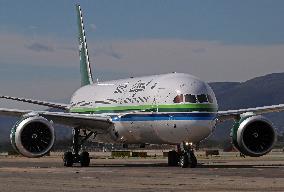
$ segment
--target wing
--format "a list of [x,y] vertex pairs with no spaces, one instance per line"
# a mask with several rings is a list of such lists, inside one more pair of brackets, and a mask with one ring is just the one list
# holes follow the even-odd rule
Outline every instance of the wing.
[[256,114],[256,115],[273,112],[279,112],[284,110],[284,104],[278,104],[280,105],[275,105],[267,106],[252,108],[245,109],[233,110],[223,111],[219,111],[217,116],[218,120],[219,121],[223,122],[223,121],[231,119],[239,119],[241,114],[250,112]]
[[65,104],[50,102],[37,100],[22,98],[8,96],[0,95],[0,98],[11,100],[19,101],[33,104],[37,104],[38,105],[50,107],[60,109],[67,110],[69,107],[69,105]]
[[113,124],[112,121],[111,117],[103,115],[84,114],[74,113],[57,112],[39,111],[22,110],[14,109],[10,109],[0,108],[0,115],[18,117],[26,115],[39,115],[49,120],[52,120],[54,123],[74,127],[83,127],[91,131],[105,130],[109,128]]

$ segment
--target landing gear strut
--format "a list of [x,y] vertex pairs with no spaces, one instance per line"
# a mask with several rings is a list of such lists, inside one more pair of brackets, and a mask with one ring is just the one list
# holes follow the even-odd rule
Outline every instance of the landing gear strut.
[[197,166],[197,160],[194,154],[194,151],[191,145],[187,143],[183,142],[182,144],[178,145],[177,146],[177,151],[174,150],[169,152],[168,157],[168,165],[171,166],[176,166],[180,165],[180,167],[185,168],[189,167],[194,168]]
[[197,165],[197,160],[195,154],[194,156],[194,151],[191,144],[183,142],[181,145],[181,152],[179,165],[183,168],[192,167],[190,168],[195,168]]
[[82,148],[82,146],[87,140],[89,138],[93,135],[96,136],[96,133],[92,132],[88,133],[83,136],[80,135],[80,129],[78,128],[74,128],[72,134],[73,134],[72,147],[72,152],[70,151],[64,153],[64,159],[63,157],[64,165],[64,166],[68,167],[72,167],[74,163],[80,163],[82,167],[88,167],[90,163],[90,160],[89,153],[85,151],[82,151],[79,155],[79,153]]

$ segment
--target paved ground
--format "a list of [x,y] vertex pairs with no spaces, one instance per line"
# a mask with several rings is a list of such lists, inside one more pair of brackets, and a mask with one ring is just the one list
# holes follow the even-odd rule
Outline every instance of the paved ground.
[[0,192],[23,191],[100,191],[201,191],[284,191],[284,154],[278,153],[261,158],[245,158],[235,157],[235,154],[225,155],[221,155],[221,157],[208,158],[200,157],[199,166],[194,169],[184,169],[177,167],[166,167],[166,159],[160,158],[135,159],[131,158],[123,159],[91,159],[91,167],[87,168],[76,167],[70,168],[63,167],[61,157],[48,157],[37,159],[29,159],[21,157],[8,157],[0,156]]

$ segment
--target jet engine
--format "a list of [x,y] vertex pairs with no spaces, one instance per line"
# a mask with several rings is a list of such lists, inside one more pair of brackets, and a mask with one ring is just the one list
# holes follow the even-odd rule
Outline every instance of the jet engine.
[[252,115],[250,116],[246,116],[242,117],[239,121],[235,123],[231,133],[232,138],[234,146],[242,153],[245,155],[253,157],[258,157],[266,154],[271,151],[276,141],[276,133],[275,129],[272,124],[268,119],[263,116],[259,115]]
[[14,126],[11,131],[10,137],[11,143],[13,147],[16,151],[24,156],[32,158],[40,157],[45,155],[50,151],[54,144],[55,138],[54,128],[51,122],[44,118],[40,116],[28,116],[20,119]]

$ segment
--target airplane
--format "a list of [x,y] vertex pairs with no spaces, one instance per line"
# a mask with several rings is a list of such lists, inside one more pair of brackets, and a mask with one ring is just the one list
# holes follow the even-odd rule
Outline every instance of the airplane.
[[278,112],[284,110],[284,104],[236,110],[218,111],[217,100],[213,91],[207,83],[194,76],[183,73],[172,73],[100,82],[95,82],[93,79],[89,60],[87,44],[83,22],[83,17],[80,5],[76,5],[79,34],[79,47],[81,86],[73,95],[69,104],[56,103],[31,99],[6,96],[2,95],[0,98],[35,104],[63,110],[63,112],[56,112],[0,108],[0,115],[20,117],[11,130],[10,139],[12,145],[17,152],[25,157],[36,158],[44,156],[52,149],[55,139],[54,124],[66,125],[72,128],[72,150],[64,153],[64,166],[71,167],[77,162],[83,167],[88,167],[90,163],[89,153],[82,147],[89,138],[95,138],[95,142],[129,144],[167,144],[176,145],[176,149],[168,152],[168,166],[197,167],[197,161],[194,151],[194,145],[208,137],[214,131],[217,124],[227,120],[236,120],[231,130],[232,143],[243,155],[254,157],[263,156],[271,151],[276,141],[276,131],[271,121],[261,114],[272,112]]

